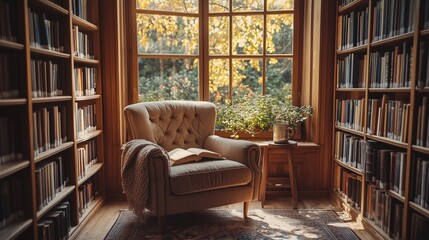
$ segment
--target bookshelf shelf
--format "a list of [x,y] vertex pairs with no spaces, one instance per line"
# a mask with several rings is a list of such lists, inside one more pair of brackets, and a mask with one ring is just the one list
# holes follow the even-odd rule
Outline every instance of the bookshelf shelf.
[[427,147],[423,147],[415,145],[412,146],[412,147],[414,151],[424,154],[429,155],[429,148]]
[[341,193],[337,192],[335,192],[335,196],[339,202],[343,207],[343,208],[347,209],[352,210],[355,215],[359,215],[361,212],[360,210],[350,205],[350,204],[345,198],[341,196]]
[[364,92],[367,90],[364,88],[336,88],[335,90],[338,92]]
[[64,199],[71,193],[75,190],[75,186],[66,186],[63,190],[56,195],[54,199],[41,209],[41,210],[37,212],[37,218],[38,220],[51,209],[59,203]]
[[408,33],[407,33],[395,36],[380,40],[372,42],[370,45],[372,47],[378,47],[388,45],[392,45],[404,42],[405,41],[412,41],[414,36],[414,32],[410,32]]
[[101,205],[102,205],[103,199],[100,199],[102,198],[95,196],[97,197],[94,197],[89,204],[87,209],[86,210],[79,219],[79,223],[83,223],[84,218],[85,219],[89,219],[87,218],[92,215],[97,208]]
[[32,225],[33,221],[32,219],[21,219],[7,226],[8,227],[0,230],[0,235],[2,238],[3,239],[14,239],[16,238],[28,228]]
[[102,168],[103,164],[101,163],[96,163],[90,167],[86,172],[86,176],[79,180],[78,185],[79,186],[81,185],[93,176]]
[[338,159],[334,159],[335,162],[341,166],[351,171],[356,174],[361,175],[359,176],[364,176],[364,172],[361,170],[354,167],[350,166],[347,164]]
[[387,234],[378,226],[372,221],[367,219],[365,216],[362,221],[362,222],[367,228],[369,230],[380,239],[389,240],[391,239],[389,235]]
[[421,30],[420,33],[421,36],[429,36],[429,29],[424,29],[426,30]]
[[75,25],[79,27],[81,29],[87,31],[96,31],[98,30],[98,26],[90,22],[75,15],[72,16],[73,25]]
[[429,218],[429,210],[424,208],[417,204],[413,202],[410,202],[409,204],[412,209],[421,214],[427,218]]
[[349,133],[362,137],[364,136],[364,133],[356,130],[340,126],[336,125],[335,124],[335,129],[343,131]]
[[96,95],[86,96],[75,97],[77,98],[75,99],[77,102],[86,101],[94,100],[102,98],[101,97],[101,95],[97,94]]
[[22,50],[24,49],[24,45],[19,43],[14,42],[2,39],[0,39],[0,48],[12,49],[17,50]]
[[27,100],[22,98],[18,98],[16,99],[0,99],[0,106],[6,106],[21,105],[25,105],[27,102]]
[[59,52],[42,48],[31,46],[30,49],[32,54],[40,55],[44,56],[48,56],[52,57],[68,59],[70,58],[70,54]]
[[74,62],[77,63],[83,64],[98,65],[99,63],[99,61],[95,59],[91,59],[78,57],[74,57]]
[[386,143],[397,147],[406,149],[408,145],[405,143],[394,140],[384,137],[382,137],[374,135],[369,135],[368,133],[367,137],[372,140],[376,140],[377,141]]
[[411,89],[409,88],[369,88],[368,91],[372,93],[410,93],[411,91]]
[[89,140],[94,138],[100,135],[103,132],[100,130],[96,130],[94,131],[93,131],[89,133],[88,133],[81,137],[76,140],[77,144],[82,143]]
[[338,7],[340,8],[338,10],[339,14],[344,14],[351,11],[364,6],[368,5],[368,0],[355,0],[350,3],[342,7]]
[[429,93],[429,87],[424,87],[426,88],[416,88],[416,92],[421,93]]
[[402,196],[391,190],[388,190],[387,192],[389,196],[390,196],[396,199],[402,203],[406,202],[405,201],[405,198]]
[[19,161],[14,161],[4,164],[0,165],[0,179],[1,179],[8,176],[13,174],[29,166],[30,164],[30,162],[29,161],[21,160]]
[[59,96],[57,97],[49,97],[33,98],[32,101],[34,103],[49,103],[60,102],[71,101],[72,99],[72,97],[70,96]]
[[367,44],[363,44],[365,45],[362,45],[346,49],[338,50],[337,51],[337,55],[344,55],[352,53],[366,53],[367,48]]
[[73,146],[73,142],[67,142],[55,148],[47,150],[47,151],[41,153],[34,158],[35,163],[37,163],[52,156],[65,150],[72,147]]
[[56,4],[50,1],[46,0],[37,0],[34,2],[38,4],[34,6],[38,6],[46,8],[50,12],[64,15],[68,15],[69,13],[69,11],[64,8],[63,7]]

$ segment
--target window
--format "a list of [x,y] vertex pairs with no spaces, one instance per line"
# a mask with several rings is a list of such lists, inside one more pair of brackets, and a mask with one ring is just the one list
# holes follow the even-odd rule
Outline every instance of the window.
[[297,33],[294,22],[296,17],[294,0],[137,0],[131,7],[133,12],[131,22],[136,22],[135,48],[137,52],[133,57],[138,64],[135,83],[138,89],[138,101],[143,101],[167,99],[208,100],[222,104],[228,99],[233,100],[249,94],[270,94],[282,99],[292,96],[292,78],[298,79],[292,74],[296,60],[294,37]]

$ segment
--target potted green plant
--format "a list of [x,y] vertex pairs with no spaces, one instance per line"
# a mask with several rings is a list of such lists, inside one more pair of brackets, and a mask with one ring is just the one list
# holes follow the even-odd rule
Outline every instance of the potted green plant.
[[[238,133],[242,132],[254,135],[264,131],[273,129],[277,133],[277,125],[286,126],[294,131],[300,123],[310,116],[312,115],[313,108],[310,106],[294,106],[290,98],[280,102],[277,98],[272,97],[269,95],[254,95],[241,98],[232,104],[229,102],[218,106],[218,111],[216,123],[217,129],[229,132],[234,139],[239,137]],[[288,139],[292,137],[289,130]]]

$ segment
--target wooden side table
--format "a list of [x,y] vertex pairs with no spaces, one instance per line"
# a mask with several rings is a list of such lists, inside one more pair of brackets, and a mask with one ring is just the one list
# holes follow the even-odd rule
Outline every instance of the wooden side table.
[[[297,192],[296,177],[294,172],[293,161],[292,157],[293,149],[297,146],[297,142],[291,141],[287,144],[275,144],[272,142],[260,143],[259,145],[262,151],[262,178],[260,194],[261,196],[261,205],[263,209],[265,202],[267,184],[274,185],[279,185],[283,186],[290,187],[291,191],[292,199],[292,205],[295,210],[297,207],[297,201],[298,197]],[[289,178],[270,178],[268,175],[268,165],[270,161],[270,154],[278,154],[279,152],[285,156],[284,160],[288,166]]]

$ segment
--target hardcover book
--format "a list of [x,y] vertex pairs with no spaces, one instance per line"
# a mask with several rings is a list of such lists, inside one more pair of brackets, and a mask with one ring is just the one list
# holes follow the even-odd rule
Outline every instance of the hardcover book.
[[185,150],[185,149],[181,148],[177,148],[168,152],[168,154],[170,158],[170,164],[171,166],[175,166],[187,163],[189,162],[198,161],[202,160],[203,158],[214,159],[225,159],[221,154],[211,151],[205,149],[195,148],[189,148]]

